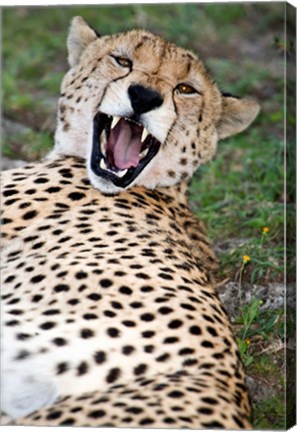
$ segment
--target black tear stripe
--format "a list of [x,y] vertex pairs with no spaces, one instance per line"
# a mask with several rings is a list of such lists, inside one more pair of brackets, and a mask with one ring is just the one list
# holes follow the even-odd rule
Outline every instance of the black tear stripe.
[[113,80],[107,85],[103,91],[102,95],[99,102],[97,106],[97,110],[98,110],[102,102],[104,97],[105,97],[107,91],[112,83],[113,83],[128,76],[129,75],[131,71],[128,72],[128,73],[123,76],[117,78]]
[[201,122],[203,118],[204,104],[204,100],[202,100],[201,109],[200,114],[199,112],[199,117],[198,121]]

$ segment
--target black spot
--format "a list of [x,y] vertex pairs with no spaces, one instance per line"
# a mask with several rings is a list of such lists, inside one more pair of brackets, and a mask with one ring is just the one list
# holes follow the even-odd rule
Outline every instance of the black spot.
[[99,282],[102,288],[107,288],[111,286],[112,285],[112,281],[108,279],[101,279],[100,282]]
[[101,299],[102,297],[102,296],[96,293],[92,293],[90,294],[86,297],[93,301],[97,301]]
[[141,320],[146,322],[150,322],[154,320],[155,318],[155,316],[153,314],[149,313],[144,313],[146,314],[142,314],[140,317]]
[[88,274],[87,273],[83,271],[80,271],[75,274],[76,279],[80,280],[83,279],[87,278],[88,276]]
[[41,314],[48,316],[60,314],[60,310],[58,309],[49,309],[45,311]]
[[150,286],[144,286],[139,289],[143,292],[152,292],[154,289]]
[[35,243],[32,247],[33,250],[35,250],[39,249],[44,246],[45,243],[43,242],[37,242],[39,243]]
[[66,302],[71,305],[75,305],[81,302],[77,299],[71,299]]
[[34,183],[39,184],[47,183],[49,180],[47,178],[41,177],[36,179],[35,178]]
[[184,309],[192,311],[195,311],[196,309],[195,307],[190,304],[183,303],[179,305]]
[[126,295],[131,295],[133,293],[132,289],[126,286],[123,286],[119,288],[119,292]]
[[147,345],[145,346],[144,347],[144,351],[148,353],[152,353],[155,349],[154,345]]
[[156,421],[150,418],[145,418],[143,419],[139,422],[139,425],[143,426],[147,425],[152,424]]
[[180,391],[174,390],[175,391],[170,391],[172,392],[168,393],[168,397],[173,398],[180,398],[184,396],[184,393]]
[[159,310],[158,310],[161,314],[165,315],[170,313],[173,312],[173,309],[168,307],[164,307],[166,306],[159,308]]
[[213,410],[212,408],[202,407],[200,408],[198,408],[197,411],[199,414],[204,414],[209,415],[213,414]]
[[143,364],[139,364],[138,366],[134,368],[134,373],[136,376],[141,375],[145,373],[147,369],[147,365]]
[[118,329],[114,328],[108,328],[107,330],[107,334],[111,337],[119,337],[120,335],[120,333]]
[[69,198],[74,201],[77,201],[82,199],[86,196],[85,195],[84,193],[77,192],[73,192],[69,194],[68,193],[68,198]]
[[183,322],[181,320],[177,319],[173,320],[168,324],[168,326],[171,330],[172,329],[176,329],[182,326],[183,324]]
[[126,355],[129,355],[136,350],[135,349],[133,346],[127,345],[128,346],[124,346],[122,349],[122,353]]
[[166,273],[160,273],[157,275],[163,279],[168,280],[173,280],[173,277],[170,275]]
[[36,210],[32,210],[27,212],[22,216],[22,219],[27,220],[29,220],[35,217],[36,215],[37,217],[38,212]]
[[170,355],[166,353],[156,358],[156,361],[161,362],[163,362],[169,359],[170,357]]
[[143,412],[143,408],[135,407],[130,407],[125,410],[125,411],[129,413],[135,414],[139,414]]
[[103,351],[98,351],[94,353],[94,359],[97,364],[101,364],[105,362],[106,360],[106,353]]
[[49,413],[46,418],[48,420],[54,420],[60,418],[62,414],[62,411],[53,411]]
[[130,306],[133,308],[140,308],[144,305],[140,302],[135,301],[135,302],[130,303]]
[[39,327],[43,330],[49,330],[56,326],[56,323],[54,322],[46,322],[42,324]]
[[202,341],[201,343],[201,347],[202,346],[206,348],[213,348],[214,346],[212,342],[208,341],[204,340],[206,341]]
[[[146,275],[148,274],[142,273],[137,273],[134,275],[138,278],[143,279],[150,279],[150,276]],[[133,256],[132,258],[134,258]]]
[[86,320],[91,320],[98,319],[98,316],[95,314],[89,313],[87,313],[83,315],[83,318]]
[[212,421],[210,422],[202,422],[201,425],[208,429],[217,428],[224,429],[224,425],[221,423],[217,421]]
[[175,419],[168,417],[167,417],[162,420],[162,421],[167,424],[173,424],[177,421]]
[[66,292],[70,290],[69,286],[65,284],[59,284],[54,287],[54,291],[58,293],[59,292],[64,292],[62,291]]
[[82,361],[77,368],[77,375],[80,376],[86,373],[87,373],[88,369],[88,364],[84,361]]
[[29,357],[30,356],[30,352],[26,350],[21,350],[18,354],[15,359],[18,360],[23,360]]
[[58,375],[61,374],[65,373],[69,368],[69,367],[68,363],[64,362],[62,362],[58,364],[56,368],[56,372]]
[[43,297],[44,296],[40,295],[37,294],[32,297],[32,302],[36,303],[40,301]]
[[50,187],[44,191],[46,191],[46,192],[50,193],[50,194],[59,192],[61,189],[60,187]]
[[13,222],[13,220],[8,218],[3,218],[2,220],[1,218],[1,223],[2,225],[7,224]]
[[164,339],[163,343],[168,344],[175,343],[179,341],[179,338],[175,337],[168,337]]
[[232,416],[234,420],[240,428],[244,429],[244,425],[243,423],[237,416],[233,415]]
[[182,365],[185,366],[192,366],[197,364],[198,362],[198,360],[196,359],[188,359],[184,361]]
[[28,338],[32,337],[31,335],[24,333],[20,333],[16,335],[16,337],[17,339],[22,341],[25,340],[30,339]]
[[27,190],[23,193],[30,195],[32,195],[36,193],[36,189],[29,189]]
[[6,284],[4,283],[9,283],[13,281],[14,280],[16,276],[15,275],[11,275],[9,276],[5,279],[3,283]]
[[146,338],[150,338],[154,336],[155,334],[155,332],[153,331],[145,331],[143,332],[142,333],[142,337]]
[[83,339],[87,339],[92,337],[94,336],[94,332],[92,330],[88,329],[82,329],[80,333],[80,334]]
[[190,333],[194,335],[201,335],[201,331],[200,327],[199,327],[195,325],[193,326],[191,326],[189,330]]
[[192,354],[196,351],[194,349],[188,348],[183,348],[185,349],[181,349],[178,354],[181,355],[187,355]]
[[122,324],[126,326],[127,327],[135,327],[136,325],[137,324],[133,321],[129,320],[124,320],[126,321],[122,321]]
[[102,313],[106,316],[112,318],[116,316],[117,314],[115,312],[108,310],[106,310]]
[[90,411],[87,415],[88,417],[93,418],[100,418],[105,416],[106,414],[104,410],[93,410],[95,411]]
[[119,379],[119,378],[121,374],[121,370],[118,368],[112,368],[109,372],[106,378],[107,383],[112,383]]
[[113,301],[112,300],[111,305],[114,309],[123,309],[123,305],[122,307],[121,303]]
[[13,195],[18,194],[18,191],[14,189],[9,189],[11,190],[6,190],[3,192],[3,196],[6,197],[12,196]]
[[60,423],[59,422],[59,426],[70,426],[74,424],[75,423],[75,419],[73,418],[68,418],[66,419]]
[[58,346],[64,346],[68,343],[67,342],[64,338],[58,337],[56,339],[55,337],[52,341],[52,343],[53,343]]
[[218,334],[216,330],[214,330],[216,329],[210,326],[207,326],[207,331],[213,336],[218,336]]

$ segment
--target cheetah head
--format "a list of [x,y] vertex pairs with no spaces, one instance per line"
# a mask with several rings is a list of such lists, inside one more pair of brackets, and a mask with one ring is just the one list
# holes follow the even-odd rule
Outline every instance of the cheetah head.
[[253,121],[259,110],[258,104],[250,99],[241,99],[222,94],[202,63],[192,52],[179,48],[163,39],[148,32],[135,30],[126,33],[101,37],[80,17],[74,17],[67,40],[70,69],[62,82],[58,113],[58,120],[53,155],[74,155],[86,159],[89,177],[93,186],[105,193],[114,194],[133,185],[141,185],[152,189],[158,186],[169,186],[190,178],[199,165],[211,159],[215,153],[217,141],[243,130]]

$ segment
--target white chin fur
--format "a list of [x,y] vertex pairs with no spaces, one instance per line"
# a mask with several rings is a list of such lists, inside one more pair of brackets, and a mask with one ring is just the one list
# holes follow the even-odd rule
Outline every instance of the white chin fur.
[[93,186],[101,192],[105,194],[112,195],[117,194],[124,190],[123,188],[120,188],[114,185],[112,182],[100,177],[99,177],[93,173],[90,167],[88,167],[88,176],[90,181],[92,185]]

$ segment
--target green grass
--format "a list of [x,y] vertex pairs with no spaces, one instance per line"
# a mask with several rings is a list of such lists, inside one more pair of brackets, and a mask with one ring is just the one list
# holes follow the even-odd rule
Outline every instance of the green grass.
[[[225,240],[235,241],[235,248],[220,253],[219,281],[228,279],[237,283],[239,289],[255,284],[262,285],[284,280],[284,199],[287,198],[288,229],[294,234],[295,167],[291,162],[295,156],[294,133],[290,135],[286,150],[289,155],[287,178],[291,181],[284,197],[284,162],[283,123],[284,113],[283,70],[284,50],[283,17],[284,3],[181,4],[112,6],[32,7],[7,8],[3,10],[3,112],[5,117],[28,126],[27,132],[5,135],[2,142],[3,153],[11,157],[35,160],[45,155],[53,144],[53,128],[47,125],[54,112],[53,98],[58,97],[61,80],[67,69],[66,39],[71,17],[81,15],[102,34],[124,31],[135,27],[150,30],[198,53],[212,72],[222,90],[241,96],[254,96],[261,102],[261,113],[249,130],[232,138],[219,143],[217,155],[211,163],[200,168],[194,177],[190,189],[191,205],[197,216],[205,222],[209,234],[215,246]],[[254,426],[258,428],[284,429],[284,390],[283,373],[277,362],[281,353],[259,354],[278,338],[284,340],[284,316],[281,310],[264,311],[256,298],[250,304],[241,306],[236,319],[235,329],[247,373],[256,379],[268,381],[271,386],[271,396],[254,405]],[[287,263],[289,279],[294,280],[294,237],[291,233],[287,240],[289,246]],[[296,119],[289,109],[288,124],[294,130]],[[287,82],[290,94],[294,91],[293,77],[288,77]],[[247,255],[252,259],[243,266],[242,255]],[[269,232],[263,237],[263,227],[269,227]]]

